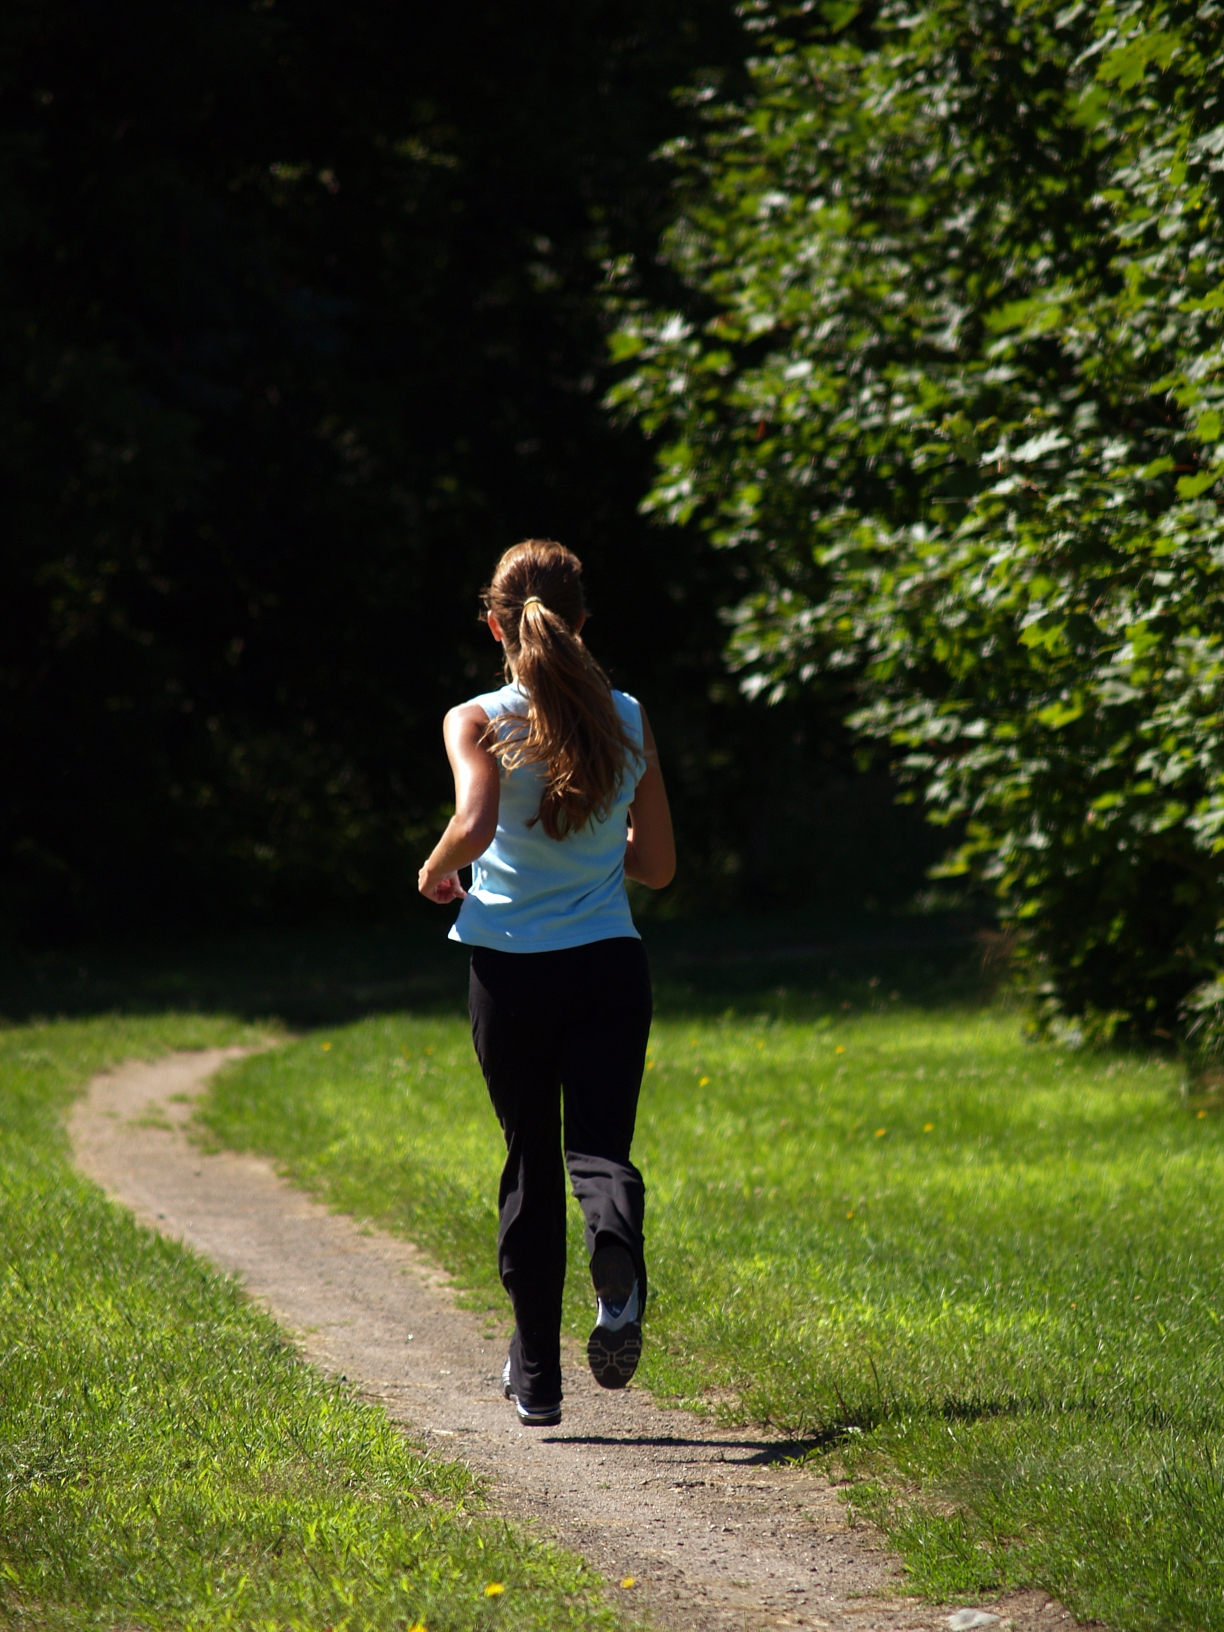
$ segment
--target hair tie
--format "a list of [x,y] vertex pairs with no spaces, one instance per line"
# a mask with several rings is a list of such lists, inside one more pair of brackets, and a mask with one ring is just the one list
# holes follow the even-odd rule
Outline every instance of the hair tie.
[[536,596],[531,596],[524,601],[520,610],[520,616],[532,604],[536,604],[547,610],[544,603],[540,597]]

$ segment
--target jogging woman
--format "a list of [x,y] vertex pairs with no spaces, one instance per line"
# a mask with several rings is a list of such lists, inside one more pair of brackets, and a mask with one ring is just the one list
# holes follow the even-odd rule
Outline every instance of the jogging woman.
[[[483,596],[485,622],[504,649],[507,684],[449,711],[443,735],[455,778],[457,811],[419,875],[420,892],[438,903],[463,902],[450,937],[471,947],[470,1008],[475,1048],[508,1149],[499,1189],[498,1264],[516,1319],[502,1386],[524,1424],[546,1426],[561,1421],[560,1328],[566,1259],[565,1172],[582,1209],[597,1311],[587,1350],[592,1372],[604,1388],[624,1387],[638,1364],[647,1285],[643,1243],[644,1185],[629,1156],[653,1006],[647,960],[628,907],[625,877],[659,889],[674,877],[675,852],[666,794],[650,726],[638,701],[613,688],[580,639],[585,615],[578,557],[551,540],[528,540],[504,553]],[[462,890],[458,870],[472,863],[471,891]]]

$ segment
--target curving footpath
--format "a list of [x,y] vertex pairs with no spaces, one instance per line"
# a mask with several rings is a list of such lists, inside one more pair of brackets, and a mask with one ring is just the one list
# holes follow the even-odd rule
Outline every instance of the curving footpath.
[[976,1626],[1042,1632],[1071,1626],[1071,1616],[1043,1594],[1016,1594],[978,1613],[896,1596],[903,1574],[866,1526],[851,1528],[833,1487],[812,1472],[786,1465],[786,1442],[762,1432],[722,1429],[685,1411],[660,1409],[637,1387],[613,1395],[596,1387],[578,1350],[566,1355],[564,1424],[555,1430],[523,1430],[499,1392],[504,1338],[477,1315],[458,1307],[447,1277],[410,1244],[361,1226],[295,1190],[263,1159],[229,1153],[203,1154],[186,1136],[193,1103],[215,1069],[242,1050],[212,1050],[135,1063],[94,1079],[71,1113],[70,1130],[80,1168],[145,1223],[205,1256],[267,1305],[312,1362],[342,1377],[447,1456],[463,1460],[486,1478],[494,1507],[512,1521],[531,1520],[603,1571],[628,1613],[680,1632],[752,1632],[768,1626],[910,1631]]

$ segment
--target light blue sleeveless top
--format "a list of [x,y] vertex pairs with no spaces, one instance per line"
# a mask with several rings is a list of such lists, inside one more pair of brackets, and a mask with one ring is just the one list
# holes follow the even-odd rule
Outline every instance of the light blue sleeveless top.
[[[546,773],[541,765],[525,765],[501,775],[498,825],[493,843],[473,865],[471,885],[449,937],[465,944],[512,952],[535,952],[565,949],[613,937],[639,937],[632,920],[625,888],[624,859],[629,808],[645,767],[640,706],[632,696],[613,690],[613,701],[638,756],[626,769],[608,817],[556,841],[548,837],[540,824],[526,825],[538,812]],[[527,715],[527,698],[514,684],[473,699],[493,721],[506,714]],[[523,728],[510,723],[498,729],[508,735]]]

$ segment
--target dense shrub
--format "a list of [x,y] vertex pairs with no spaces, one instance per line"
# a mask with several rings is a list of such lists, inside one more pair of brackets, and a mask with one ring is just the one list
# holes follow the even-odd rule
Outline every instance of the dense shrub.
[[694,518],[753,572],[735,617],[730,649],[747,689],[777,698],[837,671],[854,678],[862,737],[893,745],[935,821],[964,824],[946,870],[974,875],[996,891],[1045,1014],[1102,1031],[1175,1032],[1188,994],[1218,970],[1223,899],[1224,533],[1215,483],[1224,466],[1221,316],[1224,311],[1222,16],[1219,6],[1058,5],[945,0],[915,7],[886,3],[755,14],[761,44],[747,101],[708,101],[702,137],[679,146],[686,205],[666,244],[689,295],[682,311],[648,309],[623,277],[618,355],[633,362],[613,401],[661,440],[652,508],[674,521]]

